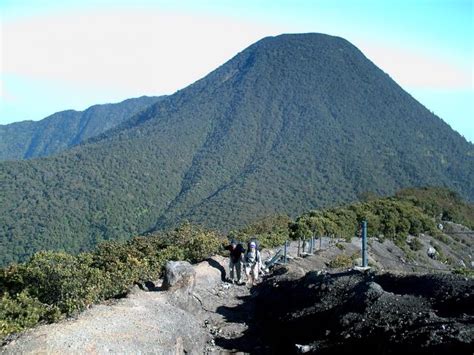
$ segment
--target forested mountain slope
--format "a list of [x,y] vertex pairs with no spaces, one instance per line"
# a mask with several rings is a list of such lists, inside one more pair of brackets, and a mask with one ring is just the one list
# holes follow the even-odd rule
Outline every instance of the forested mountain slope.
[[113,104],[95,105],[83,111],[68,110],[56,113],[40,121],[24,121],[0,126],[0,160],[14,160],[48,156],[64,150],[102,133],[129,119],[135,114],[158,101],[159,97],[144,97],[129,99],[119,103]]
[[160,101],[116,128],[101,135],[92,142],[51,158],[20,162],[5,162],[0,165],[1,190],[0,235],[3,263],[23,258],[39,249],[64,249],[75,252],[86,249],[105,239],[122,239],[154,229],[174,225],[185,219],[225,230],[240,226],[263,215],[285,213],[293,216],[305,210],[357,199],[358,194],[367,191],[388,195],[401,187],[431,185],[450,187],[470,200],[474,200],[474,146],[415,100],[346,40],[322,34],[299,34],[265,38],[241,52],[228,62],[196,83]]

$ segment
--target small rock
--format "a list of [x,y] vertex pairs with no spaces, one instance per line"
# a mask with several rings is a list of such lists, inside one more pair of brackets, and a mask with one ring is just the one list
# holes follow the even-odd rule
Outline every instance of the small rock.
[[366,292],[367,299],[374,300],[378,298],[383,295],[384,291],[383,289],[378,283],[374,282],[370,282],[368,286],[368,290]]
[[436,258],[437,253],[438,253],[435,248],[431,247],[429,247],[427,251],[427,255],[431,258],[433,259]]
[[314,347],[309,345],[307,345],[295,344],[296,352],[299,353],[306,353],[314,350]]

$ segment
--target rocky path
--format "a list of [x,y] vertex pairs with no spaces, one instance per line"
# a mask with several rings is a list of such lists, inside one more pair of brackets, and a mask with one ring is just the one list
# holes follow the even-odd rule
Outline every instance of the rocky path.
[[[44,354],[83,353],[96,354],[111,353],[172,354],[193,353],[220,353],[245,348],[252,350],[258,345],[254,343],[244,344],[242,336],[247,331],[249,322],[252,322],[253,306],[251,288],[224,283],[226,258],[216,257],[193,267],[195,280],[187,280],[185,284],[168,291],[163,291],[158,287],[152,291],[142,290],[137,287],[125,298],[108,305],[97,305],[82,313],[76,318],[49,325],[44,325],[26,332],[16,340],[3,347],[0,353],[9,354]],[[244,303],[246,312],[240,308]]]
[[2,353],[9,354],[25,353],[30,354],[50,353],[54,354],[75,353],[90,353],[94,354],[111,353],[182,353],[184,349],[194,349],[203,348],[207,341],[207,332],[197,318],[191,313],[176,306],[165,292],[148,292],[140,290],[134,290],[127,298],[123,299],[112,305],[97,305],[79,315],[77,319],[73,319],[54,324],[42,326],[26,333],[15,341],[2,348]]
[[206,354],[240,351],[250,352],[261,346],[255,337],[248,333],[249,327],[254,325],[255,320],[254,316],[255,308],[254,296],[246,286],[239,286],[222,283],[209,292],[208,296],[204,298],[202,303],[205,310],[203,314],[204,324],[209,333],[211,339],[206,348]]
[[[260,352],[264,347],[258,335],[258,326],[255,316],[255,306],[258,293],[257,288],[237,285],[224,282],[226,269],[221,266],[227,263],[227,259],[214,258],[213,261],[219,261],[219,266],[221,273],[221,281],[216,283],[214,277],[208,278],[206,282],[204,276],[211,270],[202,262],[196,269],[198,282],[196,284],[194,295],[198,298],[201,309],[200,317],[209,333],[210,339],[205,349],[205,353],[211,354],[215,353]],[[273,251],[265,251],[261,253],[264,260],[270,257]]]

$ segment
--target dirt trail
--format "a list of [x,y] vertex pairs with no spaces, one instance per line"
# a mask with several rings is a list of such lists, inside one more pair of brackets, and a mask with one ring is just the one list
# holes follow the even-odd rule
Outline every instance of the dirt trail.
[[79,315],[77,319],[73,319],[54,324],[41,326],[28,332],[2,349],[2,353],[8,354],[29,353],[35,354],[44,353],[62,354],[68,353],[181,353],[184,349],[204,348],[207,337],[207,332],[197,318],[190,313],[173,304],[165,292],[148,292],[140,290],[135,290],[124,299],[112,305],[97,305]]
[[[251,290],[245,286],[232,285],[223,281],[226,273],[226,259],[218,256],[194,266],[196,276],[194,290],[186,295],[178,292],[161,291],[159,287],[154,291],[141,290],[137,287],[125,298],[118,301],[111,305],[97,305],[82,313],[76,318],[49,325],[44,325],[26,332],[16,340],[3,347],[0,352],[5,354],[74,353],[132,353],[181,354],[185,352],[198,354],[223,352],[233,349],[249,348],[239,342],[239,338],[247,330],[253,311]],[[232,310],[239,306],[238,313]]]

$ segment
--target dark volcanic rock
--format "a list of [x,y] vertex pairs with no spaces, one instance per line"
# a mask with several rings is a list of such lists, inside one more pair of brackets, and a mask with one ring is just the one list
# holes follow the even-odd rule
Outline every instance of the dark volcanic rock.
[[319,275],[313,272],[306,274],[303,278],[290,280],[286,277],[275,276],[261,286],[257,304],[258,316],[263,337],[273,350],[279,353],[299,353],[303,352],[323,354],[344,353],[366,353],[389,354],[408,352],[436,354],[451,352],[455,354],[472,354],[474,337],[473,280],[451,275],[399,276],[388,274],[361,273],[354,271],[344,273]]

